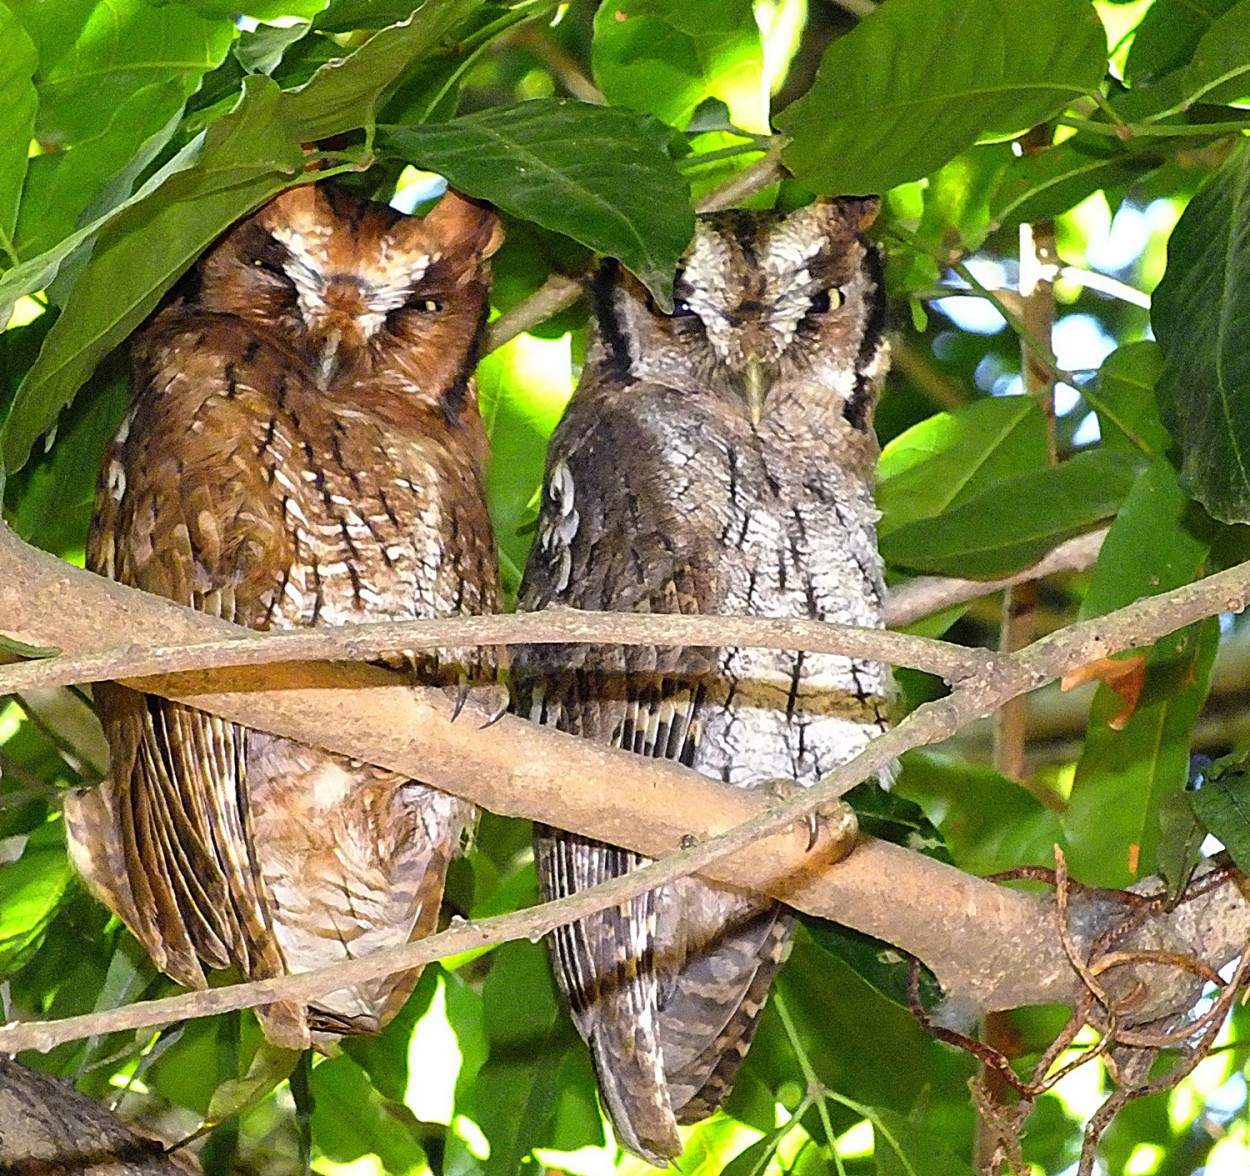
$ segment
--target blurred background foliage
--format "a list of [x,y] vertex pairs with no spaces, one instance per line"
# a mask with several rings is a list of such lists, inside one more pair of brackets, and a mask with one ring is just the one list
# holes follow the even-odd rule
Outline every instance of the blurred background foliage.
[[[1035,603],[1038,634],[1189,581],[1250,555],[1250,150],[1250,0],[604,0],[429,0],[413,13],[410,0],[4,0],[0,15],[0,448],[4,517],[27,541],[81,564],[97,463],[127,404],[126,337],[215,235],[286,185],[304,180],[308,150],[342,183],[411,210],[436,193],[431,172],[501,207],[509,235],[496,263],[495,311],[513,311],[553,274],[583,275],[597,252],[621,258],[665,304],[696,201],[760,159],[779,156],[791,175],[749,195],[748,205],[794,207],[817,193],[881,192],[895,360],[879,415],[881,538],[892,582],[922,573],[989,578],[1023,567],[1066,538],[1111,522],[1097,568],[1043,581]],[[206,1173],[435,1173],[642,1172],[604,1132],[585,1051],[557,1002],[543,945],[523,942],[429,968],[402,1015],[381,1035],[294,1071],[263,1050],[252,1018],[231,1016],[70,1045],[22,1060],[76,1083],[170,1142],[205,1128],[192,1148]],[[1184,797],[1195,756],[1245,751],[1250,635],[1237,618],[1220,617],[1150,651],[1132,713],[1107,686],[1040,690],[1026,707],[1024,771],[1013,781],[994,769],[989,726],[971,726],[938,750],[908,755],[893,797],[867,785],[856,794],[866,828],[942,855],[974,874],[1050,862],[1057,841],[1083,882],[1120,886],[1177,863],[1194,831]],[[907,1012],[897,957],[886,946],[810,920],[782,974],[726,1112],[690,1131],[683,1173],[958,1173],[970,1171],[974,1125],[967,1058],[929,1039]],[[172,987],[76,881],[65,859],[58,798],[102,778],[108,757],[85,690],[58,690],[0,699],[0,990],[4,1019],[65,1016],[162,994]],[[478,388],[494,450],[488,488],[509,592],[514,594],[531,536],[546,441],[574,385],[587,342],[586,308],[574,304],[484,358]],[[1237,1012],[1214,1053],[1174,1092],[1130,1104],[1103,1140],[1105,1170],[1138,1176],[1247,1171],[1247,1018]],[[475,918],[537,900],[527,825],[487,815],[448,883],[447,912]],[[1023,1152],[1036,1173],[1069,1169],[1106,1080],[1094,1062],[1037,1101]],[[917,631],[990,646],[999,642],[1000,600],[990,598],[918,622]],[[1012,1053],[1031,1065],[1063,1021],[1055,1009],[1014,1014]],[[899,672],[901,709],[941,692],[936,679]],[[1027,291],[1050,240],[1042,331]],[[1052,419],[1024,360],[1055,377]],[[1210,817],[1230,847],[1248,837],[1237,816]]]

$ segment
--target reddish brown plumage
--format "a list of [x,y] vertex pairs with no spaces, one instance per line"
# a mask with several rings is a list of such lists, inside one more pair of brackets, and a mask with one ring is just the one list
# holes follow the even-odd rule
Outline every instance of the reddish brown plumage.
[[[87,563],[100,573],[259,630],[498,610],[497,564],[480,479],[487,445],[471,379],[486,309],[489,258],[502,238],[493,214],[452,193],[421,220],[320,185],[289,191],[229,233],[202,259],[181,292],[145,326],[133,343],[135,402],[104,463]],[[163,968],[183,984],[203,985],[203,968],[235,967],[253,978],[304,970],[422,936],[435,925],[448,863],[472,814],[470,806],[417,782],[109,684],[98,689],[97,702],[112,748],[112,779],[66,806],[72,850],[82,872]],[[411,973],[322,998],[312,1010],[274,1005],[261,1015],[273,1040],[296,1046],[313,1034],[375,1030],[395,1012],[417,980]],[[427,680],[493,680],[497,654],[488,648],[421,660]]]

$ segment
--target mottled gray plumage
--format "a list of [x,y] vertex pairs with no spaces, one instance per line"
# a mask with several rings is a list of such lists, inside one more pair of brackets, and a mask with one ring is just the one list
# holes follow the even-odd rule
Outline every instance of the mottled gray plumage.
[[[882,570],[876,548],[872,477],[877,451],[870,416],[888,363],[880,260],[860,233],[876,212],[875,200],[821,201],[787,216],[738,212],[703,218],[677,278],[675,313],[660,313],[634,278],[609,269],[598,286],[597,331],[580,385],[551,443],[537,538],[521,590],[521,607],[811,617],[866,626],[881,625]],[[723,1100],[733,1081],[792,929],[792,917],[780,904],[688,878],[563,928],[552,938],[556,973],[595,1062],[605,1106],[625,1147],[658,1164],[681,1152],[676,1126],[703,1118]],[[521,649],[515,662],[516,708],[536,721],[645,755],[673,759],[732,785],[750,787],[783,777],[810,786],[884,729],[887,673],[883,666],[842,657],[745,649],[546,647]],[[542,830],[536,846],[543,896],[552,899],[622,874],[646,858],[556,830]]]

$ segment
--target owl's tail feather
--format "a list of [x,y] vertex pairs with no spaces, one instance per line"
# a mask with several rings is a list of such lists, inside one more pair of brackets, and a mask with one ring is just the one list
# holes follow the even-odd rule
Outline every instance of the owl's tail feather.
[[601,1023],[588,1039],[602,1102],[620,1143],[626,1149],[657,1167],[663,1167],[680,1154],[683,1148],[664,1078],[661,1052],[653,1016],[641,1015],[638,1008],[608,1010],[601,1007],[598,1011]]
[[795,924],[794,916],[778,905],[769,912],[761,912],[760,921],[768,928],[748,977],[746,989],[724,1026],[705,1050],[680,1068],[669,1068],[668,1075],[670,1093],[674,1101],[677,1121],[682,1124],[695,1123],[711,1115],[728,1096],[755,1033],[775,975],[788,953]]

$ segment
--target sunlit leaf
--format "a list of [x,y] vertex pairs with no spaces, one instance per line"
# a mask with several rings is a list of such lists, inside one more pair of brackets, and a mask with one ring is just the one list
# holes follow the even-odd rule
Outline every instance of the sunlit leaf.
[[0,866],[0,979],[19,967],[35,947],[48,924],[64,900],[73,876],[66,855],[62,829],[59,822],[49,822],[32,832],[20,848],[20,856]]
[[1134,466],[1123,458],[1105,451],[1086,451],[1056,465],[1005,476],[982,491],[965,497],[937,518],[909,523],[881,535],[880,550],[890,564],[935,574],[987,578],[1004,575],[1036,561],[1055,545],[1116,514],[1134,481]]
[[379,1158],[385,1171],[392,1176],[406,1176],[428,1170],[426,1157],[419,1141],[419,1125],[406,1108],[383,1098],[371,1085],[364,1071],[346,1055],[324,1060],[313,1066],[309,1084],[312,1095],[312,1137],[315,1150],[337,1163],[350,1163],[371,1153]]
[[[133,181],[135,160],[146,161],[173,132],[172,121],[203,75],[220,64],[237,33],[230,17],[207,19],[178,4],[155,6],[140,0],[113,0],[92,9],[78,29],[71,19],[47,40],[40,38],[39,108],[35,132],[45,152],[32,160],[17,227],[17,247],[23,259],[35,256],[76,228],[81,214],[94,203],[101,204],[105,186],[124,170]],[[112,204],[130,194],[122,189]]]
[[1009,477],[1029,469],[1043,469],[1047,460],[1046,422],[1035,401],[1024,396],[982,399],[952,413],[937,413],[894,439],[885,449],[878,464],[876,501],[883,515],[878,532],[883,535],[915,521],[929,519]]
[[874,1156],[879,1176],[973,1176],[973,1170],[964,1159],[950,1150],[945,1140],[931,1130],[924,1129],[908,1118],[888,1108],[873,1108],[872,1118],[875,1139]]
[[645,283],[665,308],[671,308],[672,279],[677,262],[695,228],[686,183],[663,150],[661,138],[638,116],[624,110],[561,99],[547,99],[494,108],[439,124],[379,128],[378,143],[407,161],[446,176],[454,186],[472,196],[485,198],[509,213],[565,235],[594,250],[619,259]]
[[0,41],[6,48],[0,63],[0,250],[4,255],[1,263],[7,266],[17,260],[13,238],[22,186],[27,172],[29,147],[34,131],[38,97],[32,79],[38,60],[36,46],[9,8],[0,5]]
[[722,100],[739,127],[751,131],[767,131],[767,104],[763,81],[764,59],[759,29],[749,0],[611,0],[596,11],[592,62],[595,80],[609,102],[654,115],[683,130],[697,107],[710,97]]
[[1017,134],[1047,119],[1098,87],[1106,67],[1107,53],[1104,30],[1089,0],[893,0],[876,8],[855,30],[830,44],[811,90],[776,118],[780,129],[794,139],[782,157],[798,179],[815,190],[832,194],[878,192],[929,173],[986,134]]
[[256,1052],[244,1076],[223,1083],[214,1090],[206,1117],[209,1122],[220,1123],[237,1116],[258,1103],[290,1075],[300,1058],[299,1051],[281,1048],[265,1042]]

